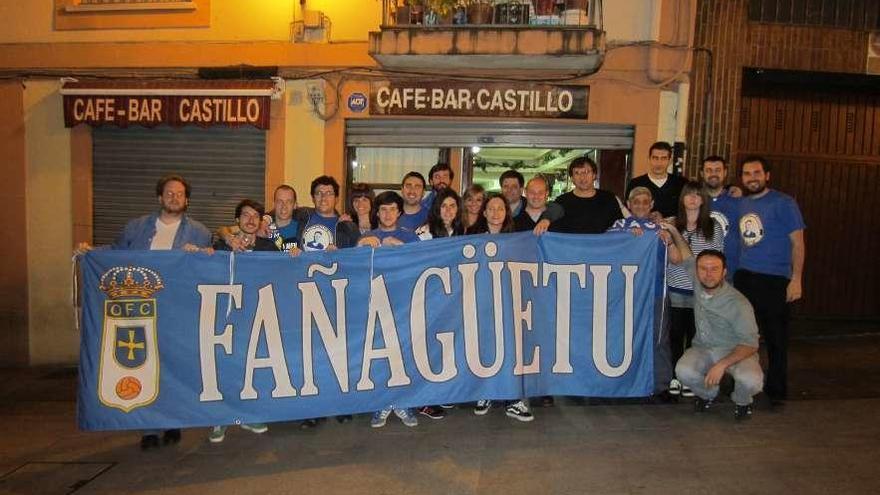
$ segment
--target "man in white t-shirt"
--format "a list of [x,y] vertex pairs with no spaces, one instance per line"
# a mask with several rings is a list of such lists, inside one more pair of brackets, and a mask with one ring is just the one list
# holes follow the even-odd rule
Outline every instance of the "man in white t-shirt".
[[[191,187],[185,179],[178,175],[168,175],[157,181],[156,192],[160,208],[157,212],[129,221],[119,236],[111,247],[115,249],[132,250],[158,250],[181,249],[192,252],[211,248],[211,234],[204,225],[190,218],[185,214],[191,193]],[[142,431],[141,448],[145,450],[159,446],[159,430]],[[180,442],[181,434],[179,428],[164,431],[163,440],[165,444]],[[81,253],[93,249],[89,243],[80,243],[77,247],[77,252]]]

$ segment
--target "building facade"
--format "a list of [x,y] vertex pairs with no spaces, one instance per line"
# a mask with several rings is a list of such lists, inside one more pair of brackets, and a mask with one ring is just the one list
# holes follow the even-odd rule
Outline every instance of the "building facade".
[[161,174],[178,170],[193,181],[192,215],[213,227],[231,219],[233,206],[243,195],[266,201],[280,182],[295,186],[301,204],[309,205],[308,184],[316,176],[328,173],[345,185],[365,181],[379,188],[392,188],[407,169],[425,170],[439,160],[447,160],[456,171],[456,189],[476,182],[497,189],[497,177],[504,168],[517,168],[527,177],[541,172],[555,179],[555,193],[565,187],[564,164],[585,153],[600,162],[600,186],[621,193],[628,178],[646,172],[648,148],[655,140],[686,143],[693,70],[698,2],[685,0],[615,0],[412,2],[385,0],[267,0],[247,3],[233,0],[145,1],[61,0],[38,2],[2,1],[0,13],[8,21],[0,36],[0,110],[0,145],[7,182],[3,192],[14,234],[3,257],[0,320],[0,366],[76,362],[78,354],[71,253],[77,242],[107,243],[125,220],[155,208],[152,186]]

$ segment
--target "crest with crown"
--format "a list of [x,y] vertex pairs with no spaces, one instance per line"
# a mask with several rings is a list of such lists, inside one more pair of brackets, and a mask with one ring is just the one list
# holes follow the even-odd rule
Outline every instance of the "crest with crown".
[[135,296],[145,298],[149,298],[164,287],[161,277],[153,270],[147,268],[131,266],[124,267],[118,266],[110,269],[101,277],[99,289],[103,291],[112,299]]

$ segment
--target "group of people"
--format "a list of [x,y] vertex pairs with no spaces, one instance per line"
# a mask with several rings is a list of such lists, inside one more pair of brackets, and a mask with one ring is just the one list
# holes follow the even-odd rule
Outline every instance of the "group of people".
[[[280,251],[296,256],[304,251],[331,250],[363,246],[380,248],[444,237],[473,234],[499,234],[519,231],[597,234],[614,231],[659,235],[668,258],[666,310],[655,326],[655,395],[661,398],[694,397],[698,413],[711,408],[725,373],[734,379],[735,419],[749,419],[753,397],[763,390],[775,407],[784,404],[787,392],[788,303],[800,298],[804,255],[803,220],[794,199],[769,187],[771,165],[762,157],[748,157],[740,162],[741,187],[727,185],[729,166],[723,158],[713,155],[702,161],[699,182],[668,172],[673,150],[667,142],[657,142],[649,148],[649,172],[629,181],[623,203],[611,192],[597,188],[598,167],[587,155],[574,159],[567,168],[573,189],[548,202],[552,184],[540,174],[527,181],[518,170],[508,170],[499,177],[500,192],[489,192],[474,183],[460,196],[451,186],[455,172],[446,162],[431,167],[427,180],[419,171],[408,172],[401,181],[401,193],[389,190],[376,195],[367,184],[352,184],[342,213],[336,210],[341,189],[335,178],[324,175],[312,180],[309,191],[314,207],[299,207],[295,189],[287,184],[276,187],[270,213],[258,202],[245,198],[235,208],[235,225],[220,228],[215,234],[185,214],[192,189],[185,179],[177,175],[163,177],[155,186],[160,211],[129,222],[112,247],[119,249],[158,249],[260,251]],[[372,415],[371,426],[380,428],[393,413],[407,426],[417,426],[417,415],[440,420],[451,405],[426,405],[416,410],[388,407]],[[527,397],[503,405],[506,415],[521,421],[534,420]],[[766,381],[758,359],[759,333],[767,346],[768,362]],[[159,446],[159,432],[150,431],[143,434],[141,448]],[[472,412],[480,416],[490,411],[492,400],[479,400]],[[213,442],[223,441],[227,426],[215,426],[208,438]],[[180,441],[180,430],[165,431],[164,444]],[[264,423],[241,426],[258,434],[268,430]],[[303,429],[319,425],[322,417],[303,421]],[[541,397],[544,406],[553,405],[553,397]],[[351,421],[351,416],[338,416],[339,422]]]

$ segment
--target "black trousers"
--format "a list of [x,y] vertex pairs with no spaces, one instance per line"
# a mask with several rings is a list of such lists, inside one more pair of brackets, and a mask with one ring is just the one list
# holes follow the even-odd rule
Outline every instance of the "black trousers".
[[787,355],[789,335],[789,305],[786,301],[786,294],[789,281],[786,277],[758,273],[740,269],[734,274],[734,286],[748,298],[754,310],[757,324],[767,350],[768,367],[765,379],[764,391],[771,399],[784,400],[787,395]]
[[671,356],[672,363],[674,367],[682,356],[685,350],[690,347],[695,334],[695,325],[693,308],[688,308],[670,307],[670,334]]

